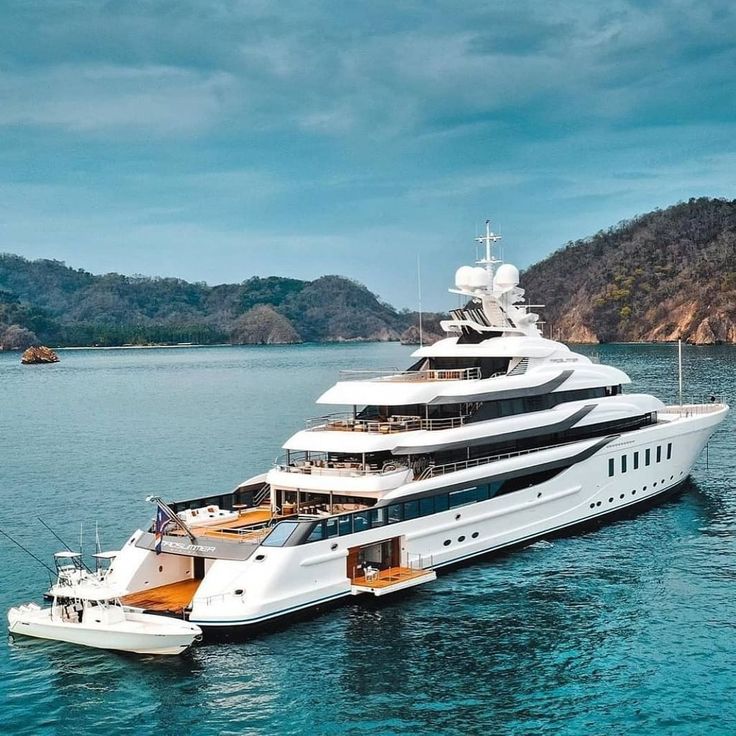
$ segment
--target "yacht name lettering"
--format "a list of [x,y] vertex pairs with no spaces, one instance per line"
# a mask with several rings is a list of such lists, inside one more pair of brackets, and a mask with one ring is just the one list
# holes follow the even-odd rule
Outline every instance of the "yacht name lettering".
[[207,546],[192,544],[184,544],[179,542],[163,541],[162,546],[186,551],[213,552],[217,549],[213,546]]

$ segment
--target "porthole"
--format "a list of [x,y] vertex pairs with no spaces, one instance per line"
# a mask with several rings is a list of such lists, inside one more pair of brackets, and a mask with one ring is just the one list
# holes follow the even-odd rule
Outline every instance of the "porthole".
[[460,543],[464,542],[466,538],[463,534],[462,536],[458,537],[458,540],[456,540]]
[[626,494],[621,493],[623,494],[620,494],[620,499],[624,499],[625,495]]
[[590,506],[591,509],[595,508],[595,503],[591,503]]
[[475,532],[471,535],[473,539],[478,538],[479,534],[479,532]]
[[338,546],[338,543],[333,543],[330,548],[332,551],[337,550]]
[[255,560],[257,561],[261,561],[266,558],[264,554],[259,554],[255,556]]
[[662,479],[661,482],[661,484],[664,484],[666,482],[665,479]]
[[537,498],[540,498],[542,495],[542,493],[540,492],[537,493]]
[[599,500],[596,504],[596,506],[600,507],[602,502],[600,501]]
[[234,591],[234,595],[238,596],[242,596],[244,592],[244,590],[242,589],[237,589]]
[[671,475],[670,478],[670,480],[673,480],[674,479],[674,475]]
[[645,491],[647,490],[647,486],[644,486],[642,490]]
[[159,573],[162,573],[163,571],[163,566],[161,565],[159,565],[158,570]]
[[653,483],[653,487],[656,487],[657,486],[657,482],[656,481]]
[[445,546],[449,546],[451,544],[451,540],[449,539],[448,539],[443,542],[444,547]]
[[612,503],[614,500],[614,498],[612,497],[609,498],[609,503]]
[[460,520],[461,518],[461,514],[456,514],[455,516],[455,520]]
[[632,495],[636,495],[637,491],[636,490],[632,490]]

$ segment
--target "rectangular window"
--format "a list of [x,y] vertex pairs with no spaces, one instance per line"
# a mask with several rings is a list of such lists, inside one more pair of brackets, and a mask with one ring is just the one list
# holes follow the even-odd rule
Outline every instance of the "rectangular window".
[[380,507],[369,510],[369,516],[372,528],[374,528],[385,525],[386,521],[386,507]]
[[326,535],[328,538],[338,536],[338,521],[337,517],[333,517],[326,520]]
[[610,458],[608,462],[608,474],[611,478],[614,474],[614,459]]
[[426,516],[430,515],[434,513],[434,498],[432,497],[420,499],[420,508],[419,512],[420,516]]
[[470,489],[466,489],[455,491],[449,493],[449,504],[450,508],[453,508],[473,503],[477,500],[477,488],[472,488]]
[[355,532],[363,531],[369,529],[370,527],[369,515],[367,511],[364,511],[353,514],[353,523]]
[[449,506],[448,498],[448,494],[444,493],[446,494],[441,494],[434,497],[434,503],[435,513],[448,510]]
[[393,504],[388,507],[388,522],[389,524],[398,522],[402,521],[403,516],[402,511],[402,504]]
[[667,457],[666,455],[667,460],[670,460],[672,456],[672,443],[668,443],[667,448]]
[[419,503],[417,499],[412,501],[408,501],[404,503],[404,519],[407,520],[415,518],[419,516]]
[[633,453],[633,469],[635,470],[639,468],[639,453],[638,451]]
[[325,529],[324,522],[317,522],[307,539],[307,542],[319,541],[325,538]]
[[649,448],[645,450],[645,465],[649,467],[651,460],[651,451]]
[[340,536],[348,535],[352,533],[353,522],[352,515],[348,514],[349,515],[339,516],[338,519],[338,532]]
[[621,472],[626,474],[627,470],[627,457],[628,456],[624,455],[621,458]]
[[658,464],[661,460],[661,446],[657,446],[656,451],[656,461]]

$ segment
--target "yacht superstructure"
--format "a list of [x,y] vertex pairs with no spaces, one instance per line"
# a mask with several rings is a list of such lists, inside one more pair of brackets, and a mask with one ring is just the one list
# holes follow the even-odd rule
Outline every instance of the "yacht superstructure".
[[722,403],[667,406],[651,395],[622,391],[631,382],[623,371],[597,363],[540,334],[537,316],[525,302],[516,267],[495,260],[491,249],[497,237],[488,227],[482,241],[486,253],[476,266],[458,269],[453,290],[468,302],[441,324],[447,337],[414,353],[415,362],[404,372],[346,372],[317,402],[336,410],[311,421],[284,444],[285,454],[273,468],[248,480],[229,493],[170,503],[157,499],[157,519],[149,530],[137,530],[117,554],[104,580],[124,592],[123,603],[147,610],[177,612],[205,629],[246,628],[358,594],[381,595],[433,580],[439,568],[603,520],[657,502],[683,483],[704,446],[729,409]]

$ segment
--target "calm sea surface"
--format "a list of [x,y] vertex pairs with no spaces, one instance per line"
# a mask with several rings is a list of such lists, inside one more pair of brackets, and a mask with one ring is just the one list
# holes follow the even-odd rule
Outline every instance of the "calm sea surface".
[[[684,495],[640,516],[581,536],[553,541],[440,574],[438,580],[392,601],[356,601],[323,615],[241,644],[204,645],[178,658],[139,658],[23,639],[0,644],[0,734],[149,734],[206,736],[216,734],[736,734],[736,454],[733,415],[712,440]],[[63,351],[58,366],[20,367],[18,354],[0,354],[0,526],[47,560],[60,546],[37,520],[40,516],[67,540],[78,540],[83,521],[85,549],[91,553],[96,522],[105,547],[115,548],[153,513],[144,496],[154,492],[173,499],[229,488],[273,462],[282,442],[310,416],[325,412],[312,404],[341,369],[408,366],[410,349],[394,344],[370,345]],[[676,348],[665,346],[607,346],[581,349],[629,372],[637,388],[672,402],[676,396]],[[686,388],[692,396],[713,392],[736,399],[736,348],[685,348]],[[48,580],[42,567],[0,538],[0,610],[39,596]]]

